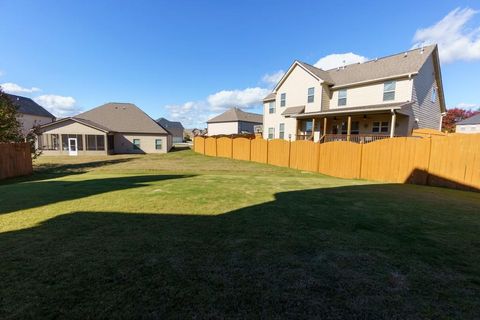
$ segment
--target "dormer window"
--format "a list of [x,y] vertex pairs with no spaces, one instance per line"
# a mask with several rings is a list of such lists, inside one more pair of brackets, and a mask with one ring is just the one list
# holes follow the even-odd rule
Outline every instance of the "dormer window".
[[280,105],[281,107],[285,107],[286,105],[286,93],[281,93]]
[[384,90],[383,97],[383,101],[390,101],[395,100],[395,95],[396,81],[389,81],[384,83]]
[[313,87],[309,88],[308,87],[307,102],[309,103],[313,103],[314,101],[315,88]]
[[338,106],[346,106],[347,102],[347,90],[345,89],[343,89],[338,91]]

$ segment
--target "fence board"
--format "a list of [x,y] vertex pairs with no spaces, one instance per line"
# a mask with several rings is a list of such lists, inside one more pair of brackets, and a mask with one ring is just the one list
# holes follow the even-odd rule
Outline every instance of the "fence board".
[[251,140],[246,138],[237,138],[233,139],[233,158],[239,160],[251,160],[250,157],[251,156],[250,143]]
[[201,137],[195,137],[194,140],[194,151],[200,153],[204,154],[205,152],[205,138]]
[[323,143],[320,148],[319,167],[318,171],[321,173],[342,178],[360,178],[360,173],[361,155],[362,145],[350,142],[342,141],[338,141],[334,142]]
[[209,137],[205,139],[205,155],[213,156],[217,156],[216,139],[211,137]]
[[228,158],[232,158],[232,141],[233,139],[226,137],[219,137],[221,138],[217,138],[217,156],[222,157]]
[[289,167],[290,151],[290,142],[280,139],[277,139],[268,141],[268,163],[273,165],[285,167]]
[[261,163],[267,163],[268,152],[268,142],[267,140],[259,139],[255,139],[251,141],[251,161],[253,161]]
[[0,143],[0,180],[3,179],[27,175],[31,174],[33,172],[32,161],[30,151],[30,147],[29,143]]
[[311,141],[302,140],[298,140],[291,143],[290,158],[290,168],[308,171],[318,171],[318,167],[320,147],[320,143],[315,143]]

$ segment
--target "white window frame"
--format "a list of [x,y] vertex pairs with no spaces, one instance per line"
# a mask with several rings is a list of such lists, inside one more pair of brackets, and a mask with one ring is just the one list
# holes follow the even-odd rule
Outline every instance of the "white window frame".
[[275,108],[276,110],[275,105],[275,101],[271,101],[270,103],[269,101],[269,114],[273,114],[276,112]]
[[431,102],[435,103],[436,102],[437,90],[438,89],[434,88],[432,90],[431,98]]
[[[395,100],[396,82],[397,81],[394,80],[390,81],[384,82],[383,101],[393,101]],[[387,89],[387,87],[389,84],[393,84],[393,89]],[[393,92],[393,94],[391,97],[391,98],[386,99],[386,93],[388,98],[388,94],[392,94]]]
[[284,139],[285,137],[285,123],[280,123],[279,126],[279,137],[280,139]]
[[307,103],[312,103],[314,102],[315,92],[315,87],[311,87],[307,89]]
[[[337,105],[340,106],[346,106],[347,104],[347,89],[342,89],[338,91],[338,100]],[[344,96],[341,96],[341,93],[344,93]],[[342,104],[341,102],[342,100]]]
[[376,121],[372,122],[372,133],[377,133],[379,134],[384,133],[388,133],[389,131],[390,125],[388,121]]
[[286,105],[286,93],[281,93],[280,98],[280,107],[285,107]]
[[273,139],[275,138],[275,128],[273,127],[269,127],[268,130],[268,139],[272,140]]

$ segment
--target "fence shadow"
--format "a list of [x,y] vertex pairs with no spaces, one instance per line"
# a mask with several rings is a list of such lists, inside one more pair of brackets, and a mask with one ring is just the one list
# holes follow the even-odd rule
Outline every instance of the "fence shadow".
[[[0,307],[0,318],[233,318],[314,318],[320,315],[329,318],[405,318],[445,317],[474,318],[480,309],[478,229],[480,225],[479,194],[448,190],[442,195],[427,192],[418,197],[419,191],[433,190],[426,186],[381,184],[341,187],[278,193],[272,201],[236,210],[217,216],[182,215],[163,213],[132,214],[115,212],[77,212],[61,215],[30,228],[0,234],[0,276],[2,280]],[[123,182],[131,187],[155,177],[141,177],[137,181],[127,180]]]

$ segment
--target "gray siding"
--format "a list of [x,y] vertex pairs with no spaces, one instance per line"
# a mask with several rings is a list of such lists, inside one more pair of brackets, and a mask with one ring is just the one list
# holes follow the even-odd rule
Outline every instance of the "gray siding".
[[[429,128],[438,130],[440,125],[441,113],[440,98],[438,92],[437,84],[435,76],[435,72],[432,55],[430,56],[420,70],[418,75],[414,77],[413,82],[412,99],[413,103],[412,105],[413,117],[410,123],[410,129],[425,128]],[[434,88],[437,88],[437,92],[435,102],[432,102],[431,98],[432,92]],[[418,123],[414,122],[415,118],[419,119]]]
[[329,89],[327,85],[323,84],[322,87],[322,93],[321,110],[324,111],[329,110],[331,95],[330,89]]

